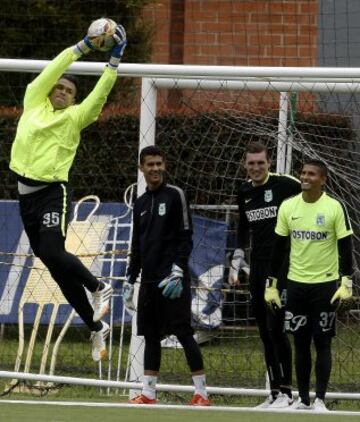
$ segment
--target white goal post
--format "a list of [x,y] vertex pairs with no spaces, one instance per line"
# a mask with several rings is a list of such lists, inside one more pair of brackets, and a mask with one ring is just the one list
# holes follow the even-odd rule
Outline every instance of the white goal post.
[[[157,97],[158,91],[162,89],[197,89],[223,91],[250,91],[278,93],[279,97],[277,143],[277,171],[288,173],[291,167],[291,149],[294,143],[289,141],[288,124],[289,126],[290,93],[331,93],[356,94],[360,93],[360,68],[315,68],[281,67],[209,66],[163,65],[141,64],[122,64],[118,69],[119,76],[136,77],[142,77],[141,112],[140,118],[139,151],[145,146],[155,144],[156,131]],[[41,60],[0,59],[0,71],[21,72],[39,72],[50,62]],[[137,359],[132,360],[129,379],[132,383],[140,381],[142,373],[141,359],[139,357],[141,346],[141,340],[132,335],[130,354],[138,354]],[[69,73],[84,75],[101,75],[105,63],[86,62],[76,62],[69,69]],[[138,195],[145,190],[145,183],[140,173],[138,173]],[[246,389],[238,388],[231,392],[237,394],[243,394]],[[332,398],[343,398],[343,393],[331,393]],[[353,399],[360,399],[360,392],[346,397]],[[215,388],[216,394],[222,394],[220,386]],[[53,380],[46,378],[47,381],[58,382],[55,375]],[[128,383],[120,386],[130,388],[131,384]],[[260,395],[265,395],[266,391],[261,391]],[[99,386],[106,386],[99,381]],[[224,387],[223,394],[228,394]],[[0,376],[6,376],[4,371]],[[20,372],[17,377],[21,378]]]

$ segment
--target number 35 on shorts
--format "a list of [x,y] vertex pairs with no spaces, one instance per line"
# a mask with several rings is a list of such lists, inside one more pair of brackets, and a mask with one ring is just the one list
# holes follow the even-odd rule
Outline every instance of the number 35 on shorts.
[[43,218],[42,225],[48,228],[56,227],[59,226],[60,222],[60,216],[59,212],[48,212],[43,215]]

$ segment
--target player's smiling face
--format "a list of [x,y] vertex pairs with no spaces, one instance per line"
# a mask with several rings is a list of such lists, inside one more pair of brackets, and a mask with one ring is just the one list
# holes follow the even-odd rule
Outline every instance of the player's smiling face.
[[254,186],[260,185],[266,182],[268,176],[271,163],[267,157],[266,150],[258,153],[247,153],[245,160],[245,167],[247,171],[248,176],[251,180]]
[[165,170],[165,163],[163,157],[157,155],[153,156],[149,155],[144,157],[144,162],[140,166],[140,170],[143,172],[147,186],[151,189],[156,189],[163,181],[163,174]]
[[315,165],[305,164],[302,169],[300,176],[301,186],[302,190],[306,192],[312,192],[316,193],[321,192],[326,182],[326,177],[321,173],[321,169]]

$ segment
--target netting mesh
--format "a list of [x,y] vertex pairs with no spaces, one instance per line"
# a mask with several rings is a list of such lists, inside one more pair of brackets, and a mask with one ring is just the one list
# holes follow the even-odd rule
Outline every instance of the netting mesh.
[[[236,223],[235,199],[238,185],[246,176],[242,161],[245,147],[250,141],[260,141],[268,145],[275,163],[279,131],[285,130],[288,142],[293,148],[292,172],[296,176],[304,158],[316,157],[326,161],[330,175],[327,189],[347,203],[355,233],[355,256],[359,262],[359,140],[360,118],[358,94],[336,94],[329,89],[328,94],[300,93],[290,108],[287,128],[279,126],[279,94],[271,89],[256,92],[242,91],[206,91],[199,85],[195,90],[160,90],[156,115],[156,141],[166,152],[170,181],[184,188],[193,206],[195,215],[202,217],[203,232],[207,233],[207,222],[222,222],[221,229],[225,234],[225,247],[212,243],[200,243],[200,248],[209,249],[223,259],[222,283],[214,287],[209,281],[206,299],[209,307],[222,310],[216,321],[210,317],[195,320],[204,341],[202,348],[210,385],[265,387],[265,369],[261,345],[250,307],[247,281],[244,276],[240,289],[227,286],[227,255],[233,248]],[[0,34],[5,41],[1,46],[1,57],[48,59],[80,37],[89,21],[102,15],[118,16],[129,30],[131,40],[124,59],[130,63],[150,60],[151,44],[154,40],[153,62],[236,65],[357,65],[359,61],[358,34],[360,6],[352,0],[336,2],[310,0],[292,1],[187,0],[186,16],[180,17],[168,6],[177,2],[128,1],[126,8],[123,1],[9,1],[2,1]],[[98,194],[102,201],[121,202],[125,188],[136,181],[139,131],[139,79],[130,82],[121,78],[100,120],[85,131],[70,177],[76,200],[87,194]],[[0,155],[0,199],[17,199],[16,180],[7,167],[26,84],[35,76],[24,72],[16,73],[0,72]],[[358,300],[349,312],[339,314],[339,333],[334,346],[334,366],[330,390],[358,391],[360,347],[359,329],[360,311]],[[86,377],[98,377],[98,369],[91,360],[87,329],[75,324],[69,329],[57,359],[56,374]],[[7,321],[9,306],[16,296],[14,288],[28,271],[32,261],[28,258],[1,256],[0,275],[8,283],[2,293],[2,321]],[[191,383],[182,350],[164,349],[160,382]],[[2,251],[6,252],[3,242],[19,254],[29,252],[28,244],[12,219],[19,210],[4,208],[0,221]],[[110,378],[124,377],[130,336],[129,324],[125,329],[123,349],[119,351],[120,323],[113,330],[111,361],[104,364],[102,376],[110,365]],[[18,344],[18,322],[2,322],[0,358],[4,369],[14,368]],[[34,349],[31,370],[38,373],[47,327],[45,323],[40,326]],[[62,397],[99,397],[98,390],[69,387],[61,392]],[[179,20],[186,24],[186,34],[169,37],[169,27],[176,29]],[[95,77],[84,78],[83,95],[94,85]],[[41,394],[51,391],[51,386],[41,389],[33,385],[28,391]],[[33,326],[29,321],[25,326],[25,336],[29,339]],[[30,321],[34,316],[33,309],[25,309]],[[54,338],[59,334],[62,325],[55,325]],[[101,244],[98,252],[114,246]],[[170,400],[183,396],[162,395]],[[104,56],[96,55],[92,60],[105,60]],[[144,15],[137,13],[147,3]],[[17,249],[19,244],[26,244],[26,249]]]
[[[228,250],[232,249],[237,216],[235,209],[237,189],[246,176],[243,165],[244,149],[249,142],[259,141],[269,146],[275,167],[279,132],[283,129],[279,123],[279,93],[255,94],[246,90],[238,92],[210,91],[202,90],[200,86],[191,93],[184,91],[178,98],[178,113],[163,114],[160,97],[157,122],[156,143],[166,150],[169,167],[169,179],[175,184],[184,186],[193,204],[202,206],[194,212],[212,219],[226,221],[228,225]],[[312,92],[296,95],[289,106],[286,132],[288,142],[292,149],[292,173],[297,176],[303,161],[309,158],[317,158],[324,161],[329,171],[328,191],[345,202],[351,215],[354,230],[356,263],[359,263],[359,186],[358,182],[359,172],[358,159],[359,149],[358,104],[354,96],[330,93],[326,96]],[[244,387],[264,387],[264,376],[265,370],[260,343],[249,303],[245,278],[240,288],[234,289],[226,284],[227,274],[225,270],[223,290],[222,325],[215,330],[203,349],[210,382],[225,385],[240,385]],[[357,362],[360,352],[358,345],[360,338],[356,329],[360,314],[358,299],[348,313],[339,313],[339,332],[334,348],[334,368],[330,390],[347,390],[355,387],[359,371],[357,363],[351,363],[345,356],[350,354]],[[167,95],[159,89],[158,96]],[[359,286],[356,280],[355,295]]]

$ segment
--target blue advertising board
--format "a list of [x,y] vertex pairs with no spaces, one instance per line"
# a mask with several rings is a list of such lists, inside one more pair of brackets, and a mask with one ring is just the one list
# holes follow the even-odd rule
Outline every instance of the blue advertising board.
[[[33,257],[24,255],[33,253],[32,252],[20,218],[17,201],[0,201],[0,308],[0,323],[17,323],[19,302],[33,264]],[[222,267],[225,259],[226,237],[226,226],[224,222],[193,215],[193,222],[194,232],[193,236],[194,246],[190,261],[190,266],[193,279],[196,284],[203,274],[207,274],[211,268]],[[119,203],[102,203],[92,217],[96,221],[106,221],[110,223],[105,244],[100,249],[104,251],[116,249],[123,249],[129,239],[131,216],[125,204]],[[126,265],[123,254],[122,259],[113,258],[102,259],[100,273],[95,275],[106,277],[116,277],[112,283],[115,290],[113,311],[114,323],[120,323],[122,315],[121,287]],[[85,220],[93,208],[93,203],[84,202],[79,209],[78,220]],[[23,311],[25,323],[32,323],[34,319],[35,305],[31,305]],[[209,291],[212,306],[204,312],[210,312],[215,303],[220,304],[219,290]],[[70,312],[70,305],[65,305],[59,314],[56,323],[61,324]],[[216,280],[211,283],[215,286],[222,287],[222,273],[217,272]],[[51,308],[45,310],[41,322],[47,324],[50,314]],[[83,322],[77,316],[72,323],[79,324]],[[127,321],[131,317],[126,313]]]

